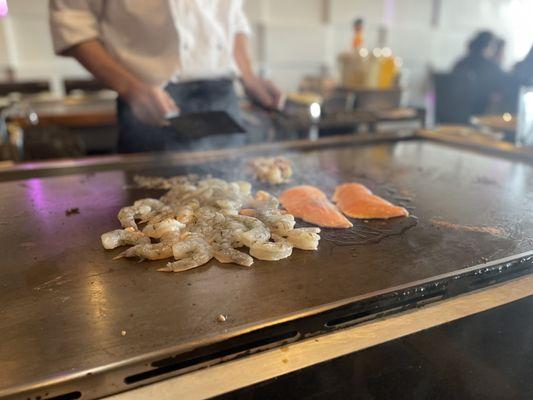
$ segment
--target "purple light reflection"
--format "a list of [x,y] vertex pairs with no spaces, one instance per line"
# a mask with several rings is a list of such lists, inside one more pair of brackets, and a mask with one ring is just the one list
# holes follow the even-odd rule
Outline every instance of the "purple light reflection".
[[28,188],[27,190],[28,198],[33,204],[33,207],[35,214],[43,224],[43,228],[47,231],[52,231],[54,223],[53,219],[55,217],[49,211],[46,206],[47,204],[46,197],[43,188],[42,184],[42,180],[37,178],[27,179],[26,183]]
[[29,188],[29,193],[31,197],[35,203],[37,207],[38,211],[43,211],[45,203],[42,186],[41,180],[36,178],[32,178],[27,180],[26,182]]

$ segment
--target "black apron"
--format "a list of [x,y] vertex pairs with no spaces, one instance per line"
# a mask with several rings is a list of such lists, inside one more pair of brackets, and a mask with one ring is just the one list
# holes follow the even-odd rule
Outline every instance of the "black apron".
[[[117,113],[119,128],[118,153],[157,151],[184,151],[207,150],[221,148],[242,146],[245,142],[245,135],[240,134],[224,135],[217,135],[194,140],[179,137],[172,127],[156,127],[142,123],[136,118],[128,104],[120,98],[117,101]],[[181,113],[213,111],[225,111],[233,117],[236,121],[240,122],[240,111],[238,99],[235,92],[232,79],[219,79],[217,80],[194,81],[167,85],[165,89],[180,109]]]

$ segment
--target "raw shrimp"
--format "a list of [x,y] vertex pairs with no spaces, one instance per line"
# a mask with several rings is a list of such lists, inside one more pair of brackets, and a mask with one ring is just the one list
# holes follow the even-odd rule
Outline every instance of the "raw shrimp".
[[149,225],[154,225],[161,222],[166,219],[175,217],[175,212],[171,209],[169,208],[164,211],[156,213],[151,212],[144,217],[144,218],[140,220],[140,223],[143,223]]
[[251,248],[254,243],[260,243],[268,241],[270,237],[270,233],[264,224],[259,220],[253,217],[244,216],[240,215],[236,215],[231,217],[242,224],[248,229],[238,235],[238,240],[246,246]]
[[225,200],[218,200],[216,201],[216,205],[225,213],[231,215],[237,215],[239,210],[242,206],[242,202],[241,201],[237,201],[224,199]]
[[192,180],[197,179],[197,176],[192,174],[185,176],[175,176],[167,178],[159,177],[151,177],[135,175],[133,179],[138,188],[157,189],[170,189],[178,185],[182,185],[188,183]]
[[170,207],[166,205],[157,210],[152,210],[141,219],[140,223],[146,223],[150,225],[156,224],[166,219],[175,217],[175,211]]
[[144,198],[146,199],[141,199],[134,202],[133,206],[135,207],[142,206],[146,206],[150,207],[151,210],[156,211],[157,211],[161,209],[166,206],[165,205],[162,201],[156,199],[150,198]]
[[257,179],[263,182],[267,182],[273,185],[285,183],[289,181],[292,174],[291,162],[284,157],[257,157],[248,162],[251,168],[254,172]]
[[230,246],[224,247],[215,247],[213,250],[213,255],[215,259],[221,263],[234,263],[243,266],[251,266],[253,263],[253,258],[247,254],[238,250],[237,250]]
[[293,215],[289,214],[283,214],[279,213],[258,213],[257,218],[266,224],[271,233],[283,236],[287,235],[293,229],[295,225],[295,220]]
[[183,241],[175,243],[172,247],[172,252],[174,257],[177,261],[167,263],[166,267],[159,269],[159,271],[168,272],[179,272],[198,267],[207,263],[213,256],[213,252],[211,246],[202,237],[195,235],[191,235]]
[[258,210],[277,210],[279,206],[279,200],[274,196],[264,191],[258,191],[253,199],[251,196],[245,204],[246,207]]
[[181,222],[185,224],[187,224],[191,222],[194,218],[194,214],[195,210],[199,208],[199,202],[196,200],[192,200],[182,206],[177,207],[176,212],[176,219]]
[[157,260],[166,259],[172,257],[172,243],[168,242],[161,242],[159,243],[155,243],[136,245],[126,250],[118,255],[113,259],[118,259],[124,257],[128,258],[133,257],[139,258],[141,260]]
[[225,216],[220,212],[216,209],[212,207],[203,207],[198,209],[195,215],[196,220],[190,229],[195,233],[197,233],[203,236],[211,236],[213,233],[222,228],[225,222]]
[[141,219],[145,217],[150,213],[151,209],[148,205],[134,205],[132,206],[125,207],[120,210],[118,214],[118,218],[121,224],[125,228],[132,228],[138,231],[138,227],[135,221],[137,219]]
[[239,248],[245,246],[240,239],[243,232],[250,230],[243,223],[236,220],[230,216],[226,216],[224,223],[217,228],[210,237],[210,241],[214,244],[212,245],[223,248],[228,247]]
[[[221,179],[210,178],[194,182],[183,179],[177,179],[169,186],[170,190],[158,200],[149,198],[136,201],[132,206],[123,208],[119,213],[119,220],[126,229],[105,233],[102,237],[102,243],[105,248],[112,248],[125,244],[135,245],[116,257],[135,257],[140,259],[159,260],[173,257],[175,261],[169,263],[159,271],[176,272],[185,271],[205,264],[215,257],[219,263],[232,263],[244,266],[251,266],[255,258],[274,261],[291,256],[293,247],[308,250],[316,250],[319,241],[318,228],[294,229],[295,221],[293,215],[279,209],[279,200],[267,192],[259,191],[252,198],[251,185],[246,182],[227,182]],[[154,181],[156,185],[167,185],[168,180]],[[237,249],[245,246],[249,248],[249,254]],[[138,227],[137,223],[145,224],[141,232]]]
[[159,200],[150,198],[145,198],[134,202],[133,206],[125,207],[119,211],[118,218],[124,228],[132,227],[137,230],[138,228],[135,219],[147,220],[158,212],[165,207],[164,203]]
[[165,204],[169,204],[174,203],[180,200],[185,196],[197,190],[197,187],[190,182],[189,182],[175,186],[168,192],[163,196],[162,195],[161,199]]
[[287,236],[287,240],[296,248],[304,250],[317,250],[320,237],[318,234],[320,232],[320,228],[298,228],[292,230],[288,232]]
[[137,231],[130,227],[125,229],[120,229],[108,232],[101,235],[101,240],[102,244],[105,249],[114,249],[114,248],[126,245],[136,245],[149,244],[151,239],[144,234],[144,233]]
[[235,182],[235,183],[239,188],[241,194],[247,196],[251,195],[251,192],[252,186],[249,182],[241,181],[237,181],[239,182]]
[[113,259],[118,259],[124,257],[128,258],[133,257],[139,258],[141,261],[145,259],[152,260],[159,260],[172,257],[172,246],[181,240],[182,236],[179,232],[173,231],[169,231],[162,236],[159,243],[152,243],[136,245],[121,253]]
[[263,242],[261,243],[257,242],[253,244],[250,248],[250,255],[261,260],[271,261],[275,261],[283,259],[289,257],[292,253],[293,246],[291,244],[288,240],[281,238],[277,238],[276,242]]
[[162,237],[165,234],[169,232],[178,232],[186,226],[186,225],[180,222],[173,218],[166,218],[160,222],[152,224],[148,224],[143,228],[142,233],[150,237],[158,239]]

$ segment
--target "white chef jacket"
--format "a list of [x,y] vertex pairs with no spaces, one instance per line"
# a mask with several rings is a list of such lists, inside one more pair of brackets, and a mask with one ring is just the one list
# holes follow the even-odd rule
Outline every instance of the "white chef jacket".
[[239,33],[250,34],[250,26],[243,11],[243,0],[50,0],[50,22],[55,53],[60,54],[74,45],[96,38],[100,40],[108,51],[124,66],[145,82],[162,86],[169,81],[181,81],[218,78],[234,75],[238,72],[233,54],[235,34]]

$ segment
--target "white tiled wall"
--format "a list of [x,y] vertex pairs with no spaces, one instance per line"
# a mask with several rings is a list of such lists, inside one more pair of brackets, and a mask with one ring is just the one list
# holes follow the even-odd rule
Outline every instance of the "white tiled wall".
[[[294,90],[303,75],[317,72],[326,66],[332,73],[336,73],[335,58],[339,52],[349,47],[351,39],[351,23],[355,17],[363,17],[366,21],[366,40],[369,47],[376,45],[380,26],[388,26],[388,44],[396,54],[404,59],[406,72],[412,89],[411,101],[419,103],[422,97],[421,89],[429,66],[439,69],[449,68],[465,49],[465,41],[478,29],[490,28],[508,40],[506,65],[510,65],[526,53],[533,40],[533,25],[530,20],[533,10],[533,0],[287,0],[246,0],[246,10],[255,32],[252,42],[253,50],[258,65],[286,90]],[[78,76],[87,74],[74,61],[53,56],[49,33],[46,0],[7,0],[10,7],[9,23],[0,21],[0,70],[10,63],[21,78],[46,77],[56,82],[56,87],[63,76]],[[431,24],[434,7],[439,2],[441,6],[437,26]]]

